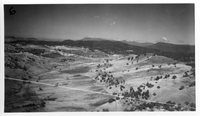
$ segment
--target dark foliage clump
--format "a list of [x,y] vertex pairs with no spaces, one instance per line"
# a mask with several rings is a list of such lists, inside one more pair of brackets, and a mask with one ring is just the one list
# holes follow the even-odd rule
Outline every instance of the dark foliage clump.
[[182,86],[178,89],[181,90],[185,89],[184,88],[184,86]]

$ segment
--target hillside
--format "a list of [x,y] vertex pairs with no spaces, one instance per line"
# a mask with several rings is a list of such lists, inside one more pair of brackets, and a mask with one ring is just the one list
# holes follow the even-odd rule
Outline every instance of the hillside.
[[168,43],[164,43],[160,42],[149,46],[146,47],[150,49],[155,49],[161,51],[157,53],[157,54],[169,57],[177,60],[186,62],[190,61],[194,61],[195,59],[195,46],[189,45],[180,45]]
[[106,53],[113,54],[125,54],[123,55],[130,54],[137,54],[152,53],[165,56],[181,61],[187,62],[193,60],[194,62],[194,57],[195,47],[190,45],[179,45],[166,43],[162,43],[160,42],[149,46],[143,47],[134,45],[130,45],[120,41],[109,40],[97,38],[84,38],[83,40],[79,40],[73,41],[75,40],[54,41],[35,40],[33,39],[28,40],[20,39],[17,41],[4,41],[7,43],[14,43],[12,44],[19,43],[25,45],[27,44],[42,45],[56,46],[57,45],[65,45],[77,47],[83,47],[88,48],[92,50],[98,50],[102,51]]
[[194,53],[195,51],[195,47],[191,45],[180,45],[168,43],[158,42],[158,43],[151,45],[146,46],[149,48],[157,49],[160,50],[164,52],[175,52],[178,53],[176,52],[181,53]]
[[[135,48],[139,51],[147,48],[131,46],[117,42],[109,41],[97,41],[74,41],[68,40],[63,42],[37,41],[24,41],[20,40],[19,42],[5,42],[5,112],[38,112],[67,111],[195,111],[195,75],[194,68],[182,62],[179,62],[171,58],[151,53],[137,54],[115,54],[109,54],[97,49],[107,50],[107,52],[118,53],[127,49],[127,46],[133,49]],[[111,51],[113,50],[120,50],[118,51]]]
[[142,43],[134,41],[128,41],[125,40],[121,41],[121,42],[131,45],[144,47],[149,46],[154,44],[152,43]]
[[119,41],[113,41],[101,39],[101,41],[94,40],[90,38],[88,41],[88,38],[86,39],[74,41],[74,40],[55,41],[47,41],[39,40],[41,41],[31,40],[23,40],[21,39],[17,41],[4,41],[7,43],[13,43],[13,44],[17,43],[25,45],[27,44],[40,45],[48,45],[52,46],[59,45],[66,45],[80,47],[84,47],[88,48],[92,50],[96,50],[94,49],[100,50],[107,53],[118,54],[126,54],[130,53],[139,54],[149,52],[158,52],[158,50],[152,49],[147,48],[138,46],[129,45],[125,43],[123,43]]
[[86,37],[80,40],[83,41],[103,41],[107,39],[99,38],[94,38],[90,37]]
[[158,50],[144,48],[144,47],[135,46],[126,44],[119,41],[111,41],[107,40],[97,41],[91,41],[93,40],[87,41],[78,41],[66,40],[62,42],[64,43],[62,44],[73,46],[79,46],[79,47],[81,46],[86,47],[92,49],[96,49],[101,50],[107,53],[111,53],[124,54],[131,53],[135,54],[139,54],[149,52],[154,52]]

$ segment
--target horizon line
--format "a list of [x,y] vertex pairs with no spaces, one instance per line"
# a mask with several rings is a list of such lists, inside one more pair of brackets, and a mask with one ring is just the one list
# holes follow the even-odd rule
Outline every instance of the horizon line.
[[28,37],[15,36],[11,35],[5,35],[4,38],[5,36],[4,40],[5,39],[9,37],[16,38],[31,39],[29,38],[41,40],[43,39],[45,41],[61,41],[59,42],[67,40],[78,41],[82,40],[86,38],[90,38],[101,39],[109,41],[119,41],[120,42],[125,41],[130,42],[145,43],[150,43],[155,44],[160,43],[164,43],[178,45],[188,45],[195,46],[195,42],[194,44],[191,44],[187,43],[189,44],[183,43],[173,43],[169,42],[165,41],[167,42],[162,41],[152,42],[139,42],[135,40],[130,41],[128,40],[123,39],[125,40],[119,40],[106,38],[96,37],[89,37],[87,36],[80,39],[75,39],[77,40],[71,39],[69,39],[59,38],[63,40],[54,40],[57,38],[52,38],[38,37],[30,37],[32,36]]

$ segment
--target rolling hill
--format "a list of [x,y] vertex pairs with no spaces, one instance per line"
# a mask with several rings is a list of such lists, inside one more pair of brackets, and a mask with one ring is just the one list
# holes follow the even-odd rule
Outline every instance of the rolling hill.
[[125,40],[121,41],[121,42],[131,45],[143,47],[149,46],[154,44],[152,43],[147,43],[149,42],[143,43],[142,43],[134,41],[128,41]]
[[165,52],[171,52],[186,53],[194,53],[195,51],[195,47],[191,45],[180,45],[168,43],[158,42],[158,43],[151,45],[146,46],[149,48],[157,49]]
[[166,43],[161,43],[161,42],[154,44],[146,46],[148,44],[143,44],[146,45],[142,47],[141,45],[132,45],[119,41],[109,40],[98,38],[85,38],[81,40],[74,40],[54,41],[50,41],[35,39],[16,39],[16,36],[14,39],[18,41],[4,41],[6,42],[13,43],[13,44],[17,43],[21,44],[46,45],[52,46],[61,45],[65,45],[72,46],[90,48],[88,49],[94,50],[96,49],[102,51],[106,53],[113,54],[125,54],[123,55],[130,54],[135,54],[154,53],[160,55],[166,56],[177,60],[183,61],[187,61],[194,60],[195,52],[195,47],[190,45],[181,45]]

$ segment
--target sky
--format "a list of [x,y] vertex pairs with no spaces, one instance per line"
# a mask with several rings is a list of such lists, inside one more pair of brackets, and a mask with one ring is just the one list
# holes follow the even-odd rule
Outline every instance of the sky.
[[27,37],[31,37],[44,39],[59,40],[64,40],[68,39],[77,40],[87,37],[102,38],[114,40],[122,40],[142,42],[150,42],[154,43],[159,42],[166,42],[178,44],[194,44],[194,4],[63,4],[59,5],[53,4],[55,5],[4,5],[4,9],[5,33],[6,36]]

